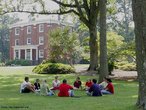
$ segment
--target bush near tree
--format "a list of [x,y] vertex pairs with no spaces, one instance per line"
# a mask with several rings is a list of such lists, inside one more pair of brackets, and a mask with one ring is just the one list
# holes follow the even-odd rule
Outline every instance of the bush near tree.
[[75,70],[72,66],[60,63],[44,63],[42,64],[41,64],[35,67],[33,70],[34,73],[43,74],[64,74],[75,73]]
[[16,60],[12,60],[5,63],[7,64],[4,65],[9,66],[15,65],[26,66],[30,66],[31,64],[32,63],[28,60],[27,60],[19,59],[21,60],[17,59]]

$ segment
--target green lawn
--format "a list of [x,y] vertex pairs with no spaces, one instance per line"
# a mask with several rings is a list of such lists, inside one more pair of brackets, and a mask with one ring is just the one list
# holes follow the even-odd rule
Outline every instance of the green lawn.
[[[34,67],[0,67],[0,110],[137,110],[135,106],[135,105],[137,98],[137,90],[138,86],[136,82],[117,81],[113,81],[113,83],[115,87],[115,94],[113,95],[107,95],[100,97],[92,97],[86,96],[85,91],[75,91],[75,95],[80,96],[80,98],[69,98],[53,96],[50,97],[46,96],[40,96],[36,94],[31,93],[29,94],[20,94],[19,91],[19,87],[25,76],[29,76],[31,82],[34,82],[36,78],[45,79],[47,79],[50,85],[54,77],[54,75],[40,75],[32,73],[31,70]],[[76,75],[71,74],[69,75],[60,75],[60,80],[66,78],[70,84],[72,84],[76,77]],[[85,82],[87,78],[97,78],[94,76],[80,76],[83,83]]]

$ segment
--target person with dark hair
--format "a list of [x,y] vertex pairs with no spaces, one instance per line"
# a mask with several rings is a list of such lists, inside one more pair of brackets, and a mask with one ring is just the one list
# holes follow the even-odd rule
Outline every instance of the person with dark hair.
[[52,88],[50,88],[50,90],[54,90],[54,91],[59,89],[60,81],[58,80],[58,76],[55,76],[55,78],[52,83]]
[[29,77],[25,77],[24,80],[25,81],[21,84],[20,93],[26,93],[35,92],[35,88],[34,87],[29,81]]
[[95,96],[102,96],[102,93],[101,93],[99,85],[97,84],[97,80],[95,79],[92,80],[93,83],[89,90],[87,92],[88,95]]
[[40,91],[40,85],[39,81],[41,80],[37,79],[36,80],[35,84],[34,82],[35,90],[36,91]]
[[80,77],[77,77],[76,80],[73,85],[74,85],[74,88],[77,89],[81,88],[82,90],[82,82],[80,81]]
[[102,94],[114,94],[114,87],[112,83],[112,80],[109,78],[105,78],[105,80],[107,83],[107,85],[104,90],[101,90]]
[[89,90],[93,83],[91,79],[88,79],[86,83],[85,84],[85,90]]
[[59,91],[58,96],[61,97],[70,97],[68,96],[73,97],[74,95],[73,90],[72,92],[73,87],[68,84],[67,85],[67,81],[68,80],[64,79],[62,84],[60,84],[59,89]]

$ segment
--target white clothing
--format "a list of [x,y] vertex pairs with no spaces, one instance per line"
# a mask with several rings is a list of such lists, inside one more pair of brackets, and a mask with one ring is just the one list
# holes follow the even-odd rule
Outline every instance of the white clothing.
[[59,87],[60,83],[60,81],[59,80],[55,80],[52,82],[52,86],[55,87]]
[[24,81],[21,85],[20,90],[22,90],[26,87],[28,86],[26,85],[31,85],[31,83],[29,82]]

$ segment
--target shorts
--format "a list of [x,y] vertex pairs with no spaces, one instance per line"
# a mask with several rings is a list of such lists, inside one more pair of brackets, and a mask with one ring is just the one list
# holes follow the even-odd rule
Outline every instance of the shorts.
[[30,93],[32,91],[27,88],[23,88],[25,89],[22,89],[21,93]]

